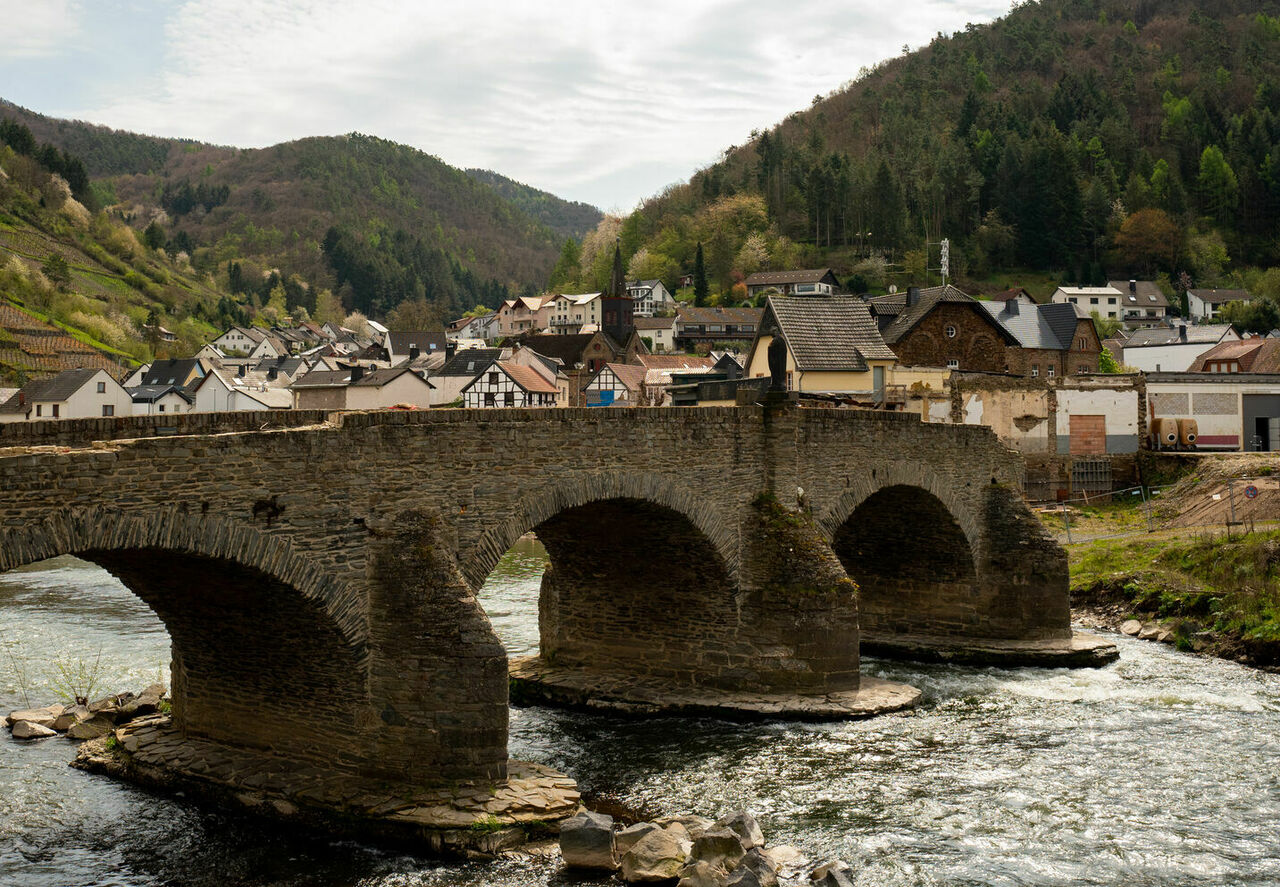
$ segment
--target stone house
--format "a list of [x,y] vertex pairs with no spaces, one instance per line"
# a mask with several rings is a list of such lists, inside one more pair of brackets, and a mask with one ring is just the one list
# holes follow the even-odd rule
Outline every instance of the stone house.
[[553,407],[557,405],[558,393],[556,386],[533,368],[510,361],[496,361],[463,388],[462,393],[465,408],[477,408]]
[[130,416],[133,412],[132,400],[124,388],[105,370],[87,368],[66,370],[53,377],[29,382],[0,405],[0,422],[9,422]]
[[1028,307],[1016,300],[1003,303],[979,302],[979,306],[1016,339],[1016,346],[1006,349],[1006,371],[1017,375],[1035,378],[1042,375],[1049,378],[1096,373],[1100,368],[1101,341],[1092,318],[1083,314],[1076,305],[1048,304]]
[[768,350],[775,337],[781,337],[786,345],[786,389],[795,392],[852,395],[869,403],[884,402],[889,373],[898,358],[882,337],[866,303],[853,296],[832,296],[824,298],[769,296],[758,330],[746,360],[746,377],[751,378],[769,378]]

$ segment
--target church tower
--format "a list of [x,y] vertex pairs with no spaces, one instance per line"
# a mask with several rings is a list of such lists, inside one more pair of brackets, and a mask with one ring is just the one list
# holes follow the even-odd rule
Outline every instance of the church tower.
[[620,251],[620,242],[615,239],[615,252],[611,278],[608,289],[602,298],[602,329],[620,346],[625,348],[635,330],[634,323],[634,299],[628,294]]

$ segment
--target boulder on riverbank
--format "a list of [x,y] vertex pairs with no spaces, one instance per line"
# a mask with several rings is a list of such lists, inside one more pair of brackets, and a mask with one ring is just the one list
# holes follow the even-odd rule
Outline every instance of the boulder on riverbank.
[[157,683],[149,686],[137,695],[129,692],[107,696],[86,705],[80,704],[68,706],[54,704],[35,709],[12,711],[4,720],[15,739],[43,738],[62,734],[79,742],[104,737],[116,726],[160,710],[165,701],[166,687]]
[[748,810],[737,810],[715,821],[689,816],[669,816],[650,822],[639,822],[615,831],[612,818],[583,811],[561,825],[560,845],[565,864],[571,868],[593,868],[599,871],[617,871],[616,877],[627,884],[656,883],[675,884],[679,887],[776,887],[783,878],[786,884],[796,884],[806,877],[826,887],[844,887],[853,883],[852,871],[844,862],[830,862],[806,874],[806,860],[798,849],[784,845],[769,847],[756,819]]

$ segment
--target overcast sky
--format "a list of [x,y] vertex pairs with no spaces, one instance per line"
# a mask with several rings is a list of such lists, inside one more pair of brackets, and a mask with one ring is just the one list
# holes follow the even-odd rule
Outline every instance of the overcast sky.
[[987,22],[1009,10],[1009,0],[900,0],[895,4],[866,0],[569,0],[392,2],[376,0],[0,0],[4,50],[0,54],[0,96],[46,115],[87,120],[117,128],[254,148],[305,136],[358,131],[413,145],[459,167],[484,167],[568,198],[622,211],[717,159],[721,152],[857,76],[859,69],[973,22]]

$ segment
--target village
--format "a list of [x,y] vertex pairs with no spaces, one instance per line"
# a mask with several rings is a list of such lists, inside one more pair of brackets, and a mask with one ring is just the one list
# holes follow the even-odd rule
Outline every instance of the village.
[[767,349],[776,336],[786,344],[786,390],[801,404],[910,412],[926,423],[985,425],[1027,459],[1027,493],[1049,499],[1055,491],[1101,489],[1130,479],[1138,450],[1269,451],[1280,449],[1280,334],[1244,337],[1217,316],[1225,303],[1250,299],[1245,291],[1188,291],[1191,319],[1174,317],[1165,294],[1151,281],[1116,280],[1103,287],[1062,287],[1041,303],[1022,289],[976,296],[948,284],[873,296],[848,295],[828,268],[755,273],[745,282],[758,307],[699,307],[676,300],[660,280],[625,281],[619,263],[607,292],[552,294],[507,300],[495,311],[456,319],[444,331],[393,330],[371,319],[352,330],[337,324],[229,328],[189,358],[159,359],[118,378],[103,368],[73,369],[0,392],[0,423],[167,414],[300,409],[337,411],[562,407],[650,408],[754,404],[768,385]]

